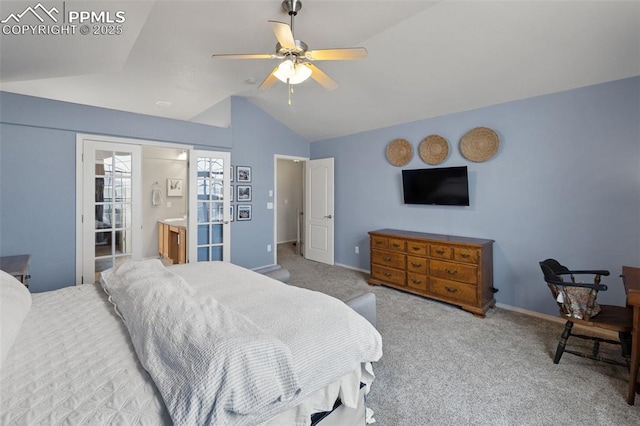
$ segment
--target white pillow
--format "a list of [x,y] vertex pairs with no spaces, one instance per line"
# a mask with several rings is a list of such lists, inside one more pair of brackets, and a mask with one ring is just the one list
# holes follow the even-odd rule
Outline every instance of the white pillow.
[[4,271],[0,271],[0,367],[1,369],[9,351],[13,345],[15,341],[22,324],[30,309],[32,304],[31,295],[27,288],[14,277]]

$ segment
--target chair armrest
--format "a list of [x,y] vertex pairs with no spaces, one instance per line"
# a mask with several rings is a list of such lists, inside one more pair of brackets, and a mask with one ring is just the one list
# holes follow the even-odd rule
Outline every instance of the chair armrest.
[[578,274],[589,274],[594,275],[609,276],[610,272],[606,270],[573,270],[569,271],[561,272],[556,272],[557,275]]
[[601,284],[580,283],[576,283],[559,281],[560,282],[554,282],[552,283],[559,286],[578,287],[594,289],[597,291],[605,291],[608,289],[607,285]]

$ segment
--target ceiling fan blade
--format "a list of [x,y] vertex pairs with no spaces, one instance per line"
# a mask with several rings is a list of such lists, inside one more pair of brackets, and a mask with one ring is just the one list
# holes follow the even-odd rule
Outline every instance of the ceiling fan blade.
[[260,90],[265,90],[269,89],[275,85],[279,80],[275,77],[274,72],[278,69],[277,65],[269,74],[258,88]]
[[274,54],[213,54],[212,57],[220,59],[273,59],[278,56]]
[[295,50],[296,46],[292,31],[289,25],[285,23],[277,21],[267,21],[269,22],[276,37],[281,46],[287,49]]
[[366,48],[360,47],[354,48],[338,48],[332,49],[310,50],[305,53],[305,57],[310,60],[345,60],[362,59],[367,57],[367,52]]
[[312,63],[303,63],[303,65],[308,67],[312,70],[311,78],[313,79],[321,85],[328,90],[333,90],[338,87],[338,83],[334,80]]

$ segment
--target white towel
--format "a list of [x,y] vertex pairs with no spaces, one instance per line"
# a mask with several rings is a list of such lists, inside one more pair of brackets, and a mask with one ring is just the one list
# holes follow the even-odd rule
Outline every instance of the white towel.
[[154,188],[152,191],[152,203],[154,206],[158,206],[163,204],[162,191],[158,188]]

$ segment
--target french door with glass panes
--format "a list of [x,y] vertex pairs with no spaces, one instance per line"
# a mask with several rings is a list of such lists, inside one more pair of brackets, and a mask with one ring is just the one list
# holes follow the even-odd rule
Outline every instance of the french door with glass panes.
[[229,182],[231,177],[230,153],[226,152],[200,151],[192,150],[190,159],[189,172],[189,189],[190,193],[189,202],[189,262],[216,261],[230,261],[230,222],[232,218],[230,199],[231,189]]
[[141,147],[137,145],[83,139],[83,194],[84,206],[82,215],[83,237],[83,250],[82,283],[91,283],[98,280],[100,272],[129,260],[140,259],[142,251],[141,230],[142,217],[141,188],[142,165],[141,158]]

